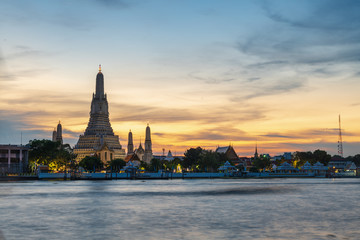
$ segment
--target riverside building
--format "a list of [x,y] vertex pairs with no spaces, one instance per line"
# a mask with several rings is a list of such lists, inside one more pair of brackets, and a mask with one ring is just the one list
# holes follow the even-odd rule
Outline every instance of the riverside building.
[[75,145],[74,152],[77,156],[77,160],[79,161],[85,157],[95,155],[99,157],[104,163],[113,159],[120,158],[125,159],[125,151],[122,147],[119,140],[119,136],[114,134],[113,130],[110,123],[109,116],[107,96],[104,92],[104,76],[101,70],[101,64],[99,67],[99,71],[96,77],[96,91],[93,95],[91,105],[90,117],[88,125],[83,135],[80,135],[77,144]]
[[10,145],[0,145],[0,174],[11,173],[21,173],[26,171],[26,167],[28,164],[28,155],[29,149],[27,146],[17,145],[12,145],[8,144]]

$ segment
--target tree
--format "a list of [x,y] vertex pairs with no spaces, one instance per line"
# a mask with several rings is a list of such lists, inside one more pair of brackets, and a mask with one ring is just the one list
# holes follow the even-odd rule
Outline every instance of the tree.
[[191,148],[186,151],[184,155],[185,155],[183,162],[183,167],[185,168],[189,168],[194,169],[198,162],[201,156],[200,156],[203,151],[204,150],[200,147],[196,147],[198,148]]
[[79,166],[83,167],[86,170],[90,172],[94,172],[99,169],[101,169],[104,165],[102,161],[98,157],[94,156],[86,156],[86,157],[82,159],[79,163]]
[[172,170],[176,170],[178,166],[179,164],[180,166],[180,170],[182,167],[182,160],[180,158],[176,157],[171,161],[171,168]]
[[35,139],[28,142],[30,143],[27,145],[30,147],[29,156],[29,165],[48,165],[51,170],[60,171],[64,171],[67,166],[72,166],[75,158],[77,156],[73,154],[72,150],[69,144],[65,144],[63,145],[59,142],[55,142],[48,140],[39,140]]
[[146,170],[147,171],[152,171],[151,166],[147,163],[145,161],[141,161],[140,164],[139,168],[142,169]]
[[313,165],[314,164],[319,161],[321,163],[325,165],[328,165],[328,163],[331,159],[331,155],[327,154],[327,152],[323,150],[318,150],[320,149],[316,150],[312,153],[311,151],[305,152],[298,152],[300,151],[295,152],[294,157],[297,163],[295,167],[302,166],[307,162],[308,162]]
[[[346,161],[350,161],[354,162],[354,163],[358,168],[360,165],[360,154],[356,154],[355,156],[349,156],[345,158]],[[340,155],[339,158],[341,158]]]
[[314,164],[317,162],[314,160],[313,153],[310,151],[306,152],[302,152],[296,151],[294,155],[294,158],[297,162],[297,166],[302,166],[307,162],[309,162],[310,164]]
[[126,163],[123,159],[117,158],[119,159],[114,159],[110,161],[108,161],[108,167],[109,167],[113,170],[111,171],[119,172],[125,165],[126,167]]
[[221,160],[221,155],[215,152],[204,150],[200,156],[200,158],[198,162],[199,167],[201,171],[212,172],[217,170],[224,161],[225,160]]
[[[253,167],[257,170],[260,171],[270,167],[271,163],[270,158],[265,156],[261,156],[258,158],[254,159],[253,163]],[[254,171],[254,169],[251,170]]]
[[318,149],[313,152],[313,157],[315,162],[316,162],[320,161],[319,162],[325,165],[329,165],[328,164],[331,159],[331,155],[326,152],[327,151],[321,150]]
[[158,170],[162,169],[162,164],[160,160],[155,158],[153,158],[150,163],[150,169],[152,169],[154,171],[160,171]]
[[57,157],[61,143],[59,142],[55,142],[48,140],[41,140],[33,139],[35,140],[30,140],[28,146],[30,147],[29,154],[29,162],[31,162],[42,165],[47,165]]

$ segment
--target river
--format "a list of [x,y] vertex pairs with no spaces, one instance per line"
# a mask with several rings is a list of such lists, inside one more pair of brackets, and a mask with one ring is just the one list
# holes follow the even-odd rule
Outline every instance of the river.
[[44,181],[0,182],[0,239],[161,239],[360,239],[360,208],[360,179],[321,179],[309,178],[307,179],[220,179],[180,180],[152,180],[146,181],[134,180],[90,181]]

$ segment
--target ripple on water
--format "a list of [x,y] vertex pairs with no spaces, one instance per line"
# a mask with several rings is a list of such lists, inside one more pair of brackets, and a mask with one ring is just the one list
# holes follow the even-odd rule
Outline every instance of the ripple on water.
[[144,239],[287,239],[291,238],[302,239],[353,239],[360,234],[358,227],[360,212],[357,205],[360,199],[358,195],[359,187],[359,179],[346,179],[333,181],[329,179],[294,179],[216,180],[136,181],[82,181],[54,182],[38,181],[23,183],[0,183],[0,226],[6,239],[46,239]]

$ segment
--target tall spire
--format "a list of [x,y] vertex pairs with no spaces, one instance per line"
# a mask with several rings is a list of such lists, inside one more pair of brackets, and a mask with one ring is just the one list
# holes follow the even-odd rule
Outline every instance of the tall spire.
[[56,142],[57,133],[55,128],[54,128],[52,136],[52,141],[55,142]]
[[131,130],[130,129],[128,136],[128,149],[127,154],[132,154],[134,152],[133,147],[133,138]]
[[256,140],[256,145],[255,150],[254,159],[258,159],[258,153],[257,146],[257,142]]
[[151,137],[149,124],[147,124],[146,131],[145,143],[147,141],[151,141]]
[[96,90],[95,97],[98,98],[104,98],[104,77],[101,71],[101,65],[99,65],[99,71],[96,78]]
[[91,104],[90,118],[88,126],[85,132],[85,135],[109,135],[114,136],[113,128],[112,130],[109,119],[108,103],[106,98],[106,94],[104,94],[104,77],[102,72],[100,72],[101,68],[99,65],[99,71],[96,77],[96,92],[93,97]]
[[56,141],[62,142],[61,143],[61,144],[63,143],[62,134],[62,126],[60,122],[60,120],[57,126],[56,137]]
[[146,128],[145,146],[145,150],[144,161],[148,163],[150,163],[151,160],[153,156],[152,155],[152,149],[151,134],[149,124],[148,124]]

